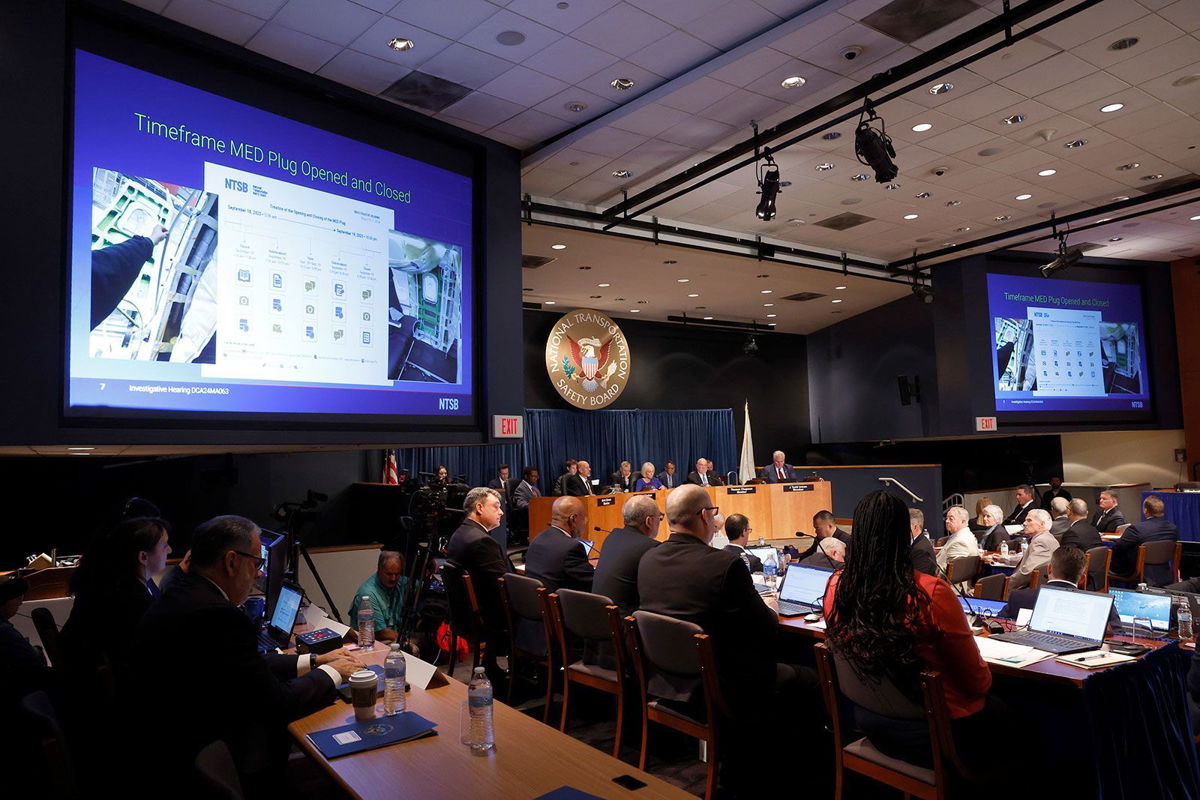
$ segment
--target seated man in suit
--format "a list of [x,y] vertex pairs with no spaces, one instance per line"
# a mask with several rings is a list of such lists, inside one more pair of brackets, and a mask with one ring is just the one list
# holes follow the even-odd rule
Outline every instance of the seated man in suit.
[[[950,562],[957,558],[981,555],[976,536],[969,528],[969,512],[963,506],[954,506],[946,511],[944,519],[946,530],[950,535],[943,545],[936,559],[938,574],[943,577],[947,575]],[[965,583],[959,583],[959,588],[966,589]]]
[[588,514],[583,502],[576,497],[564,496],[557,499],[552,506],[550,527],[541,532],[530,544],[525,557],[526,575],[540,580],[550,593],[565,588],[591,593],[594,577],[594,569],[589,562],[587,553],[579,539],[587,529]]
[[679,485],[680,481],[676,473],[676,466],[675,462],[668,460],[665,465],[664,470],[657,476],[664,489],[671,489]]
[[701,457],[696,461],[694,470],[688,474],[687,483],[703,486],[716,486],[723,485],[720,477],[710,472],[710,468],[709,463],[706,458]]
[[381,550],[378,558],[377,571],[363,582],[356,591],[349,610],[349,620],[356,620],[362,596],[370,597],[374,620],[374,635],[377,640],[390,643],[398,640],[404,599],[408,581],[404,574],[404,560],[402,554],[396,551]]
[[595,569],[592,592],[611,598],[623,616],[628,615],[639,608],[637,578],[640,559],[648,551],[660,545],[656,539],[663,516],[652,496],[638,495],[627,499],[622,508],[624,527],[613,532],[605,538],[598,563]]
[[137,681],[136,700],[152,697],[171,698],[173,722],[156,727],[143,743],[156,751],[147,761],[175,781],[193,772],[192,762],[198,751],[212,741],[223,740],[231,751],[247,796],[276,796],[284,784],[288,747],[287,724],[334,701],[337,687],[362,665],[340,650],[324,656],[260,655],[257,645],[258,627],[239,609],[259,576],[262,567],[260,529],[254,522],[238,516],[219,516],[200,525],[192,535],[189,571],[178,576],[144,616],[136,635],[135,654],[142,664],[151,665]]
[[551,494],[557,496],[568,494],[567,487],[569,479],[577,474],[578,462],[574,459],[568,459],[565,463],[565,471],[556,480]]
[[1060,539],[1060,546],[1071,544],[1075,545],[1085,552],[1094,547],[1102,546],[1103,542],[1098,531],[1088,520],[1088,508],[1086,502],[1080,498],[1074,498],[1068,505],[1067,519],[1068,527]]
[[827,510],[823,510],[816,513],[813,518],[814,540],[808,549],[799,555],[799,559],[804,560],[817,552],[819,543],[824,539],[832,537],[841,540],[846,546],[847,556],[851,549],[852,541],[851,535],[839,528],[831,512]]
[[[1143,512],[1145,520],[1128,526],[1114,545],[1110,570],[1113,574],[1130,575],[1135,568],[1139,546],[1157,541],[1178,541],[1179,535],[1177,527],[1165,519],[1165,506],[1161,498],[1151,494],[1143,501]],[[1152,586],[1160,587],[1171,583],[1172,565],[1165,564],[1145,565],[1145,582]]]
[[632,474],[631,464],[627,459],[620,463],[618,470],[611,475],[610,480],[610,485],[616,488],[617,492],[625,493],[633,491],[636,478]]
[[[1072,544],[1064,544],[1056,549],[1046,567],[1048,579],[1037,588],[1024,588],[1010,591],[1006,604],[997,616],[1006,619],[1016,619],[1022,609],[1033,609],[1039,592],[1042,587],[1050,587],[1073,591],[1078,589],[1078,581],[1087,569],[1087,557],[1084,551]],[[1110,612],[1110,628],[1120,625],[1115,605]]]
[[487,487],[497,491],[500,495],[502,508],[505,511],[510,500],[510,468],[508,464],[503,463],[498,466],[497,476],[487,483]]
[[1069,508],[1069,500],[1061,497],[1056,497],[1051,502],[1048,510],[1052,517],[1051,534],[1061,541],[1063,535],[1069,527],[1070,523],[1067,516]]
[[1126,520],[1118,504],[1118,498],[1115,492],[1108,490],[1099,492],[1097,504],[1099,509],[1092,519],[1092,524],[1101,534],[1117,532],[1117,528],[1126,524]]
[[[710,541],[723,522],[718,509],[699,486],[683,486],[667,495],[667,513],[671,537],[642,557],[637,580],[642,609],[695,623],[711,636],[720,684],[733,718],[722,721],[727,732],[722,749],[721,780],[727,790],[750,792],[759,760],[762,727],[776,713],[785,720],[787,728],[802,738],[819,735],[823,716],[816,692],[817,682],[812,670],[776,663],[776,646],[779,628],[778,616],[761,600],[741,559],[736,554],[710,547]],[[694,690],[692,702],[703,701]]]
[[503,515],[499,492],[485,487],[475,487],[469,491],[464,500],[465,517],[448,541],[446,550],[448,561],[466,571],[470,575],[484,624],[489,634],[489,646],[482,663],[494,685],[505,675],[496,662],[496,651],[504,643],[504,632],[507,626],[500,595],[498,579],[510,571],[507,556],[490,532],[500,526]]
[[1059,543],[1050,532],[1051,519],[1048,512],[1041,509],[1032,509],[1028,513],[1023,524],[1025,533],[1029,540],[1020,553],[1010,555],[1006,557],[993,553],[984,557],[989,564],[1004,564],[1017,567],[1009,581],[1009,591],[1023,588],[1029,585],[1032,572],[1036,569],[1043,573],[1054,551],[1059,548]]
[[514,508],[519,509],[527,508],[531,499],[540,495],[537,485],[540,476],[537,467],[525,466],[522,473],[522,478],[513,491],[512,496],[512,504]]
[[982,533],[976,534],[980,544],[980,549],[986,552],[995,552],[999,550],[1001,543],[1011,542],[1011,537],[1002,523],[1003,517],[1003,511],[998,505],[988,504],[983,508],[983,517],[988,526]]
[[746,548],[752,528],[749,527],[749,521],[746,516],[739,514],[732,514],[726,519],[724,529],[729,543],[722,549],[736,554],[745,562],[750,572],[763,572],[763,563],[757,556],[749,552]]
[[803,566],[834,570],[840,570],[845,566],[846,552],[847,552],[845,543],[835,537],[828,537],[817,541],[817,549],[813,554],[803,559],[799,563]]
[[792,465],[786,463],[786,456],[784,452],[778,450],[773,453],[773,462],[762,469],[760,477],[768,483],[774,483],[793,482],[799,480]]
[[1053,513],[1051,505],[1053,500],[1057,498],[1062,498],[1068,502],[1073,499],[1071,493],[1062,487],[1062,478],[1058,476],[1054,476],[1049,479],[1049,488],[1042,496],[1042,508]]
[[583,497],[593,495],[597,493],[592,483],[590,463],[584,460],[578,460],[576,464],[576,473],[564,480],[565,494],[569,496]]
[[909,557],[914,570],[930,575],[937,575],[937,566],[936,555],[931,541],[924,531],[924,515],[922,509],[909,507],[910,531],[910,544]]
[[[56,687],[55,676],[46,662],[45,656],[10,621],[17,613],[29,588],[28,583],[24,578],[14,576],[0,579],[0,711],[6,720],[12,720],[16,706],[20,699],[29,693],[42,690],[51,691]],[[0,741],[7,741],[6,737],[0,735]]]
[[1035,489],[1030,485],[1023,485],[1016,488],[1016,495],[1017,505],[1013,512],[1004,519],[1003,524],[1008,525],[1018,525],[1022,524],[1029,511],[1035,507],[1034,498]]

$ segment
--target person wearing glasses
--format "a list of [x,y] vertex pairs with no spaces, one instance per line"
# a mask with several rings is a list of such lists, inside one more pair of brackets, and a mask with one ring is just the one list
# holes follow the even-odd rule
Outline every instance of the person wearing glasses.
[[622,508],[624,527],[614,531],[605,538],[593,580],[593,592],[610,598],[618,607],[623,617],[640,608],[637,582],[640,560],[644,554],[661,544],[656,540],[664,514],[657,505],[654,496],[637,495],[627,499]]
[[[667,496],[666,511],[671,534],[666,541],[642,555],[638,570],[638,590],[642,610],[670,616],[697,624],[712,638],[717,674],[732,717],[720,720],[724,728],[720,770],[721,791],[732,796],[752,796],[761,761],[759,749],[765,726],[780,722],[802,742],[820,738],[823,718],[816,674],[810,669],[777,663],[776,644],[779,627],[777,614],[761,599],[739,554],[709,546],[714,535],[726,522],[703,487],[689,483],[674,490]],[[689,699],[691,713],[702,713],[703,693],[697,686]]]
[[230,749],[247,796],[264,796],[284,785],[288,750],[287,724],[336,700],[336,688],[363,664],[340,649],[324,655],[259,655],[256,626],[238,607],[246,600],[262,568],[260,528],[251,520],[231,515],[216,517],[198,526],[192,536],[189,569],[177,577],[145,614],[135,638],[133,663],[141,665],[137,677],[126,686],[128,700],[171,697],[171,713],[145,742],[153,752],[147,760],[165,781],[192,772],[195,755],[212,741],[223,740]]

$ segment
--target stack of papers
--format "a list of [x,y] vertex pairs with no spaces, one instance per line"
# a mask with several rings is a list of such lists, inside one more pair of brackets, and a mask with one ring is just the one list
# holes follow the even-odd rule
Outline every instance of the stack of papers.
[[1026,646],[1000,641],[986,637],[976,636],[974,639],[982,657],[986,662],[1016,667],[1024,667],[1050,657],[1051,653]]

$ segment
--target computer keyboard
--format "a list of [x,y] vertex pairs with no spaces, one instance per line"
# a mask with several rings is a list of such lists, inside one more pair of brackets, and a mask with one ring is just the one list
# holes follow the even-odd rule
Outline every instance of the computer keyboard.
[[1099,645],[1092,645],[1076,639],[1041,632],[1029,631],[1018,631],[997,635],[996,639],[1010,643],[1018,644],[1053,653],[1062,653],[1079,650],[1084,650]]
[[811,606],[781,600],[778,602],[779,614],[782,616],[802,616],[819,611]]

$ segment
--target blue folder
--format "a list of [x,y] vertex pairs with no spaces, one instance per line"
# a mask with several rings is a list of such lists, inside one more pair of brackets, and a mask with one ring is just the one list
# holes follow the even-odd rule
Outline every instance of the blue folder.
[[357,722],[336,728],[309,733],[308,738],[327,759],[331,759],[376,748],[436,735],[436,724],[413,712],[403,712],[398,714],[387,716],[364,722]]

